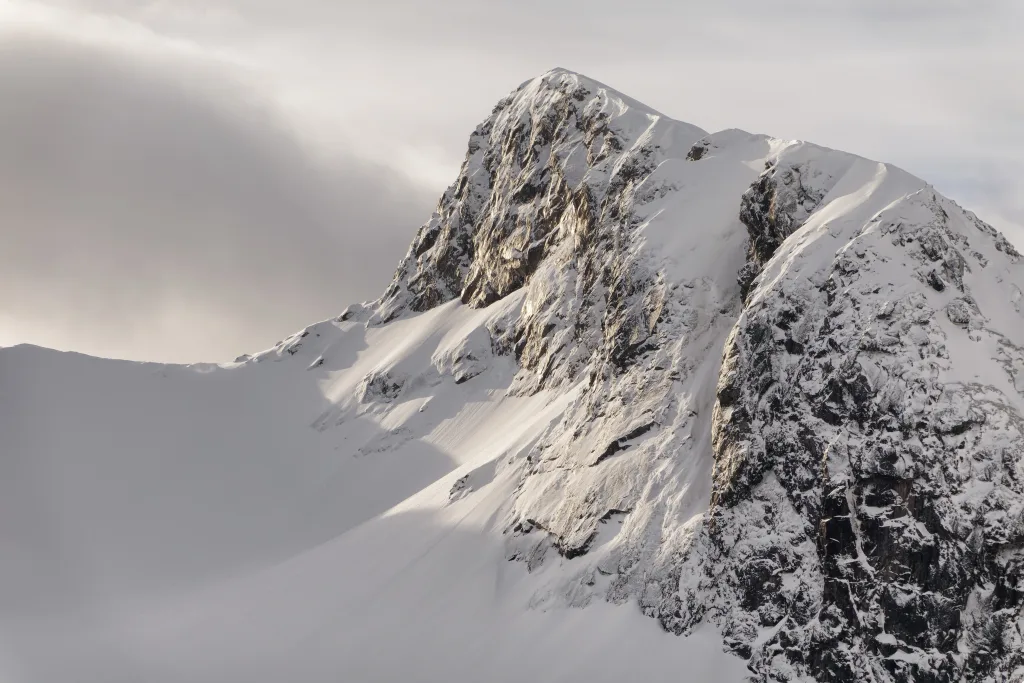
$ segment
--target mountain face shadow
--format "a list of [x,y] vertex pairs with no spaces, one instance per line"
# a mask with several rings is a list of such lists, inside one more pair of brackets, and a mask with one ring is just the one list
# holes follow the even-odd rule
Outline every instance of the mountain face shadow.
[[377,515],[455,468],[452,459],[423,440],[411,438],[397,449],[358,459],[345,442],[386,440],[388,432],[369,419],[353,419],[345,429],[318,432],[309,426],[311,419],[329,407],[312,376],[289,360],[215,369],[115,361],[23,346],[0,350],[0,538],[5,558],[0,570],[0,622],[59,620],[74,614],[86,619],[139,608],[142,603],[278,562],[316,546]]
[[[678,638],[662,631],[633,606],[592,605],[588,608],[545,611],[523,609],[533,592],[542,587],[545,577],[528,573],[523,564],[506,561],[502,541],[485,520],[501,507],[501,491],[482,489],[444,510],[420,510],[380,516],[312,550],[210,589],[184,595],[137,618],[110,625],[112,636],[107,642],[92,632],[77,634],[86,643],[75,661],[37,660],[30,680],[79,680],[85,683],[126,683],[143,679],[152,683],[275,683],[286,679],[310,683],[414,680],[426,683],[479,680],[507,683],[525,681],[631,680],[634,675],[653,681],[678,680],[680,670],[691,683],[740,682],[745,668],[741,660],[723,653],[713,632]],[[75,677],[79,664],[87,659],[90,678]]]

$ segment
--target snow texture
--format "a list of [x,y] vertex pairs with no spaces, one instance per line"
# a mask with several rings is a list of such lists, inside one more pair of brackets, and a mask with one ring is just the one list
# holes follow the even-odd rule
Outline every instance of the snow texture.
[[1024,681],[1024,419],[1024,330],[1021,255],[991,227],[900,169],[810,144],[732,130],[711,134],[668,117],[579,74],[557,68],[520,86],[472,133],[462,170],[417,235],[384,295],[229,365],[176,367],[100,360],[27,347],[0,350],[0,547],[0,671],[7,680],[154,681],[633,680],[744,681]]

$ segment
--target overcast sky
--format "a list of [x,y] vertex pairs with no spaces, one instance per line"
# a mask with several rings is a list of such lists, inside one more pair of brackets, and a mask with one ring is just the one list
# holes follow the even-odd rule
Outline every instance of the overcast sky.
[[713,131],[731,127],[809,140],[899,165],[922,177],[1024,245],[1024,3],[1019,0],[718,0],[700,3],[665,0],[359,0],[0,0],[0,345],[27,342],[107,356],[170,361],[222,360],[266,347],[296,329],[339,312],[350,302],[375,298],[387,283],[400,256],[459,167],[469,132],[509,90],[555,65],[582,71],[674,117]]

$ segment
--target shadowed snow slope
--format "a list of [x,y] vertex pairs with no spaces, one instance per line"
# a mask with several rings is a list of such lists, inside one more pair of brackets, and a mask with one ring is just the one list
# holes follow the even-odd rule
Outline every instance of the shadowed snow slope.
[[6,681],[157,682],[643,680],[1002,681],[1021,675],[1024,472],[1020,449],[1024,356],[1020,256],[1003,237],[922,182],[898,169],[813,145],[731,130],[712,134],[670,119],[583,76],[556,69],[519,87],[472,133],[464,166],[414,240],[384,295],[230,365],[182,367],[109,361],[29,347],[0,348],[0,673]]

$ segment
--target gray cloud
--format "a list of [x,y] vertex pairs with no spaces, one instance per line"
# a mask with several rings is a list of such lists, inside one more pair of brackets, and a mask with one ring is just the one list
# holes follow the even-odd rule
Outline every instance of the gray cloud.
[[255,92],[210,63],[173,54],[128,53],[58,38],[4,36],[0,46],[0,213],[5,238],[0,254],[0,318],[27,340],[107,355],[176,360],[220,360],[265,345],[301,326],[338,312],[349,301],[373,298],[382,290],[419,224],[429,215],[433,198],[391,169],[349,157],[334,157],[311,150]]

